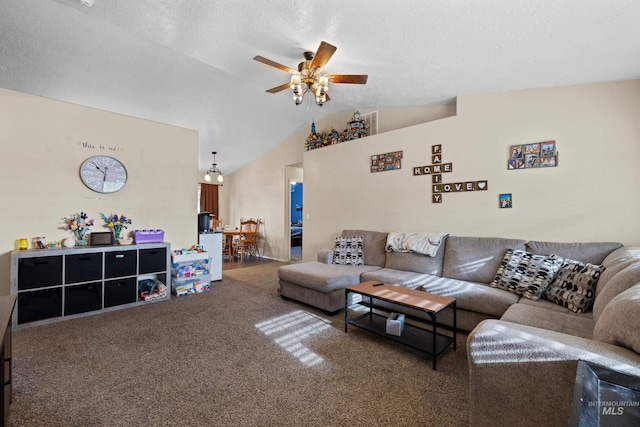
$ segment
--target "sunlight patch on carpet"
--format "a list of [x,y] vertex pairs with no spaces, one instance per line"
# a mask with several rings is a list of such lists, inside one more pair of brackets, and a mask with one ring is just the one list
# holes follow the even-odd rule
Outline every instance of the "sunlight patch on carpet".
[[254,326],[267,336],[271,337],[275,343],[290,353],[308,367],[322,363],[324,359],[312,351],[302,343],[304,340],[331,327],[330,322],[326,320],[313,315],[302,310],[297,310],[287,314],[270,319],[259,323]]

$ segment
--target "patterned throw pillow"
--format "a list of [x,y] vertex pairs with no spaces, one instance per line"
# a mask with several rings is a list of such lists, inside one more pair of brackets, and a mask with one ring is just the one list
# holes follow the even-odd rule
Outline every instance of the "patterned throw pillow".
[[352,237],[336,237],[334,249],[333,264],[346,265],[364,265],[363,246],[363,236],[354,236]]
[[592,307],[595,297],[596,286],[600,276],[606,267],[600,265],[565,259],[565,263],[545,292],[543,297],[560,305],[576,313],[583,313],[587,311]]
[[542,294],[553,280],[556,274],[563,265],[564,259],[555,255],[543,256],[530,253],[522,250],[508,249],[499,267],[491,286],[497,288],[509,291],[535,301],[540,298]]

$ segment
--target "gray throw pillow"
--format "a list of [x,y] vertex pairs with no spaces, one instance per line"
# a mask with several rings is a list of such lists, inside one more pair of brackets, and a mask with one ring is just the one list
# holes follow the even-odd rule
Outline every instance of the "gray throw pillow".
[[333,264],[344,265],[364,265],[363,236],[353,236],[351,237],[335,237],[334,251]]
[[536,300],[540,298],[543,293],[552,281],[559,269],[562,267],[564,260],[556,255],[547,255],[549,256],[536,255],[522,250],[508,249],[499,267],[491,286],[511,292],[532,300]]
[[596,288],[599,278],[605,267],[589,263],[585,263],[578,261],[565,259],[565,263],[544,293],[544,298],[554,302],[576,313],[583,313],[591,309],[595,298]]

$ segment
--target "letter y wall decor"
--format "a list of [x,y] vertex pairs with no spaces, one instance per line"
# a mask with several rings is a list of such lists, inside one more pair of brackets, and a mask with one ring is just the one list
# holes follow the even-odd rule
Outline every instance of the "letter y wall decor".
[[444,183],[443,174],[453,172],[453,163],[443,163],[442,148],[440,144],[432,146],[432,161],[430,165],[413,167],[413,176],[417,176],[430,175],[432,179],[432,203],[442,203],[444,194],[449,193],[457,193],[473,191],[484,191],[488,190],[488,180],[453,182]]

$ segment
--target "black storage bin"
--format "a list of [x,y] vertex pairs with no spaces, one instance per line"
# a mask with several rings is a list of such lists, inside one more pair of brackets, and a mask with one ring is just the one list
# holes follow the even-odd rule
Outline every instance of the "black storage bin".
[[65,283],[75,283],[99,280],[102,278],[102,253],[87,253],[75,255],[67,255],[65,259]]
[[109,281],[105,282],[104,308],[125,304],[137,302],[137,291],[136,287],[137,279],[136,277],[122,279]]
[[62,285],[62,256],[47,256],[45,257],[23,258],[18,259],[18,290],[22,290],[33,289],[48,286]]
[[17,297],[18,317],[18,324],[62,316],[62,287],[57,288],[45,289],[34,291],[19,293]]
[[166,248],[156,248],[152,249],[144,249],[140,250],[139,270],[139,274],[152,273],[166,271],[167,267],[166,252]]
[[102,282],[95,282],[97,283],[92,283],[70,286],[65,286],[64,315],[69,315],[87,312],[89,311],[100,310],[102,307]]
[[137,275],[137,251],[133,250],[127,250],[129,251],[105,252],[105,278],[112,278]]

